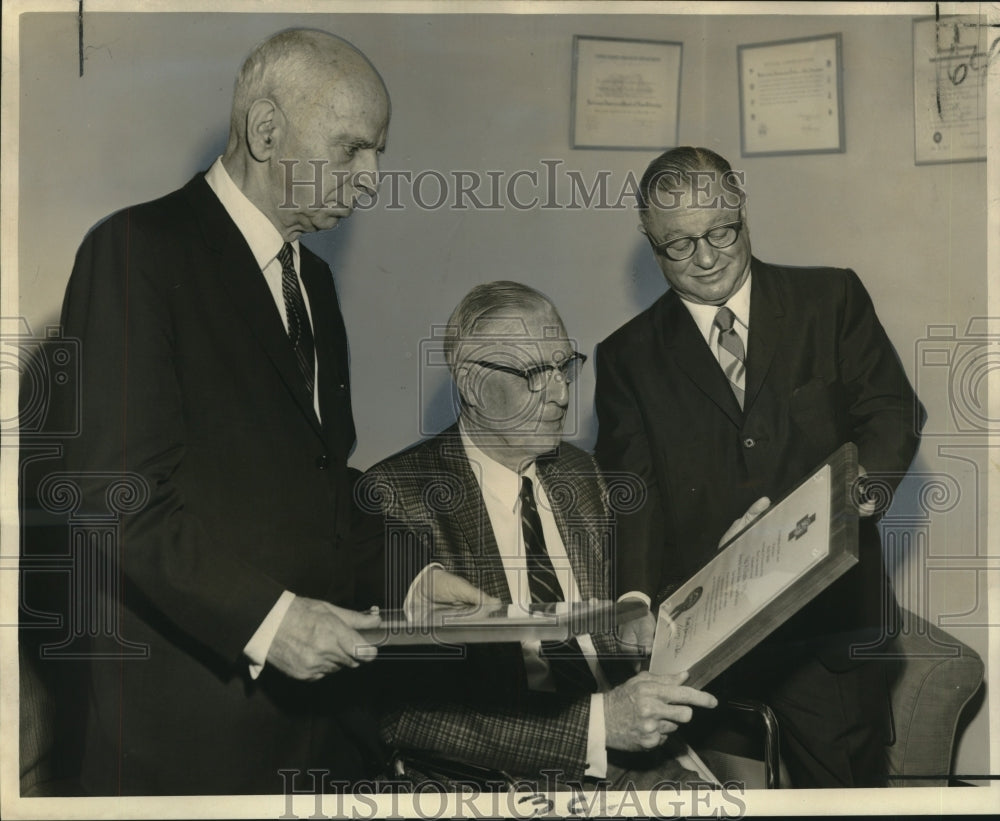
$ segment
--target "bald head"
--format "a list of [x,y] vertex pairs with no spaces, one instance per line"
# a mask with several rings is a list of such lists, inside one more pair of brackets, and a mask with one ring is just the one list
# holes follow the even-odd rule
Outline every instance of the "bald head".
[[324,31],[308,29],[290,29],[276,34],[259,44],[245,61],[236,80],[230,126],[229,147],[246,138],[247,116],[254,101],[260,99],[271,99],[295,117],[308,117],[310,111],[320,104],[326,107],[344,105],[345,97],[371,99],[373,105],[388,102],[388,94],[380,75],[364,55],[346,40]]
[[222,161],[233,182],[271,222],[287,242],[297,239],[301,234],[332,228],[351,213],[359,197],[374,198],[378,177],[378,156],[385,147],[390,115],[389,97],[381,77],[365,56],[348,42],[324,31],[295,29],[278,33],[256,47],[243,65],[235,86],[229,141]]

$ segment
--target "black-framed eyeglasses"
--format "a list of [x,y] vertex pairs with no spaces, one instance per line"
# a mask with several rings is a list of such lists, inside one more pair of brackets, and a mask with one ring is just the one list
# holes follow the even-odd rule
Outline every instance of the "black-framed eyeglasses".
[[650,238],[651,243],[656,251],[663,254],[673,261],[683,261],[692,257],[695,254],[699,240],[704,239],[714,248],[721,249],[731,246],[735,243],[743,226],[743,220],[716,226],[701,235],[680,237],[661,243],[657,243]]
[[587,360],[587,356],[578,352],[574,352],[560,363],[535,365],[528,368],[517,368],[485,360],[471,360],[470,364],[478,365],[488,369],[514,375],[523,378],[531,392],[540,392],[552,377],[569,385],[578,378],[581,369]]

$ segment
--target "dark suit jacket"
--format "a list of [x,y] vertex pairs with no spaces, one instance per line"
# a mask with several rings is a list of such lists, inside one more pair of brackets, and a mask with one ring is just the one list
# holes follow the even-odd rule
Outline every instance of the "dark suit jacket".
[[[529,692],[520,644],[468,645],[462,658],[440,659],[419,664],[407,663],[404,677],[400,662],[383,658],[377,664],[398,666],[399,671],[386,671],[380,679],[400,681],[384,727],[388,743],[533,778],[544,768],[557,768],[569,779],[581,778],[586,768],[586,746],[590,699],[589,694]],[[387,540],[400,546],[423,545],[431,558],[508,604],[512,599],[484,499],[455,427],[373,466],[359,483],[359,493],[386,516]],[[538,459],[536,465],[560,531],[583,599],[611,596],[611,564],[608,552],[610,521],[602,482],[591,456],[563,442],[556,456]],[[594,633],[593,638],[600,657],[616,654],[613,635]],[[613,678],[612,665],[605,664]]]
[[[113,215],[88,234],[78,253],[62,311],[64,334],[82,340],[82,434],[65,443],[66,469],[83,474],[81,512],[106,512],[107,473],[136,472],[148,483],[149,501],[123,518],[119,596],[111,584],[103,590],[107,607],[120,608],[120,636],[149,648],[147,660],[94,660],[84,770],[84,786],[97,794],[192,793],[274,793],[284,789],[278,768],[329,766],[336,777],[354,778],[366,773],[365,749],[375,738],[356,705],[354,672],[339,673],[320,685],[295,682],[270,669],[251,682],[242,650],[283,590],[354,606],[355,567],[344,537],[350,525],[350,478],[346,463],[354,442],[345,331],[329,267],[303,247],[301,271],[312,309],[322,424],[317,420],[277,309],[248,245],[200,174],[178,192]],[[94,650],[115,655],[116,637],[98,636]],[[329,720],[317,721],[315,711],[320,703],[337,705]]]
[[[741,411],[715,358],[677,294],[671,291],[600,344],[597,353],[596,409],[600,424],[595,456],[604,471],[632,471],[645,482],[647,503],[619,521],[619,572],[624,590],[633,585],[661,599],[669,585],[682,582],[715,554],[719,540],[730,524],[763,494],[775,501],[846,441],[856,443],[861,464],[871,473],[901,474],[909,466],[918,443],[915,409],[923,413],[862,284],[852,270],[778,267],[753,259],[745,406]],[[781,634],[786,638],[803,638],[880,624],[883,606],[893,607],[874,521],[860,523],[860,563],[791,621]]]

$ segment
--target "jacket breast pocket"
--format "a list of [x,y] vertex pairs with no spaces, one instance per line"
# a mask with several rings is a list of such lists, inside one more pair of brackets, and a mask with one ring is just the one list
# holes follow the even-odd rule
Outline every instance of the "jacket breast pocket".
[[817,440],[831,443],[839,440],[844,420],[846,401],[842,385],[835,381],[831,382],[819,377],[809,380],[793,390],[789,399],[789,413],[796,426]]
[[835,394],[836,383],[828,381],[821,377],[813,377],[792,390],[790,397],[790,410],[794,413],[801,410],[819,405],[829,404],[830,399]]

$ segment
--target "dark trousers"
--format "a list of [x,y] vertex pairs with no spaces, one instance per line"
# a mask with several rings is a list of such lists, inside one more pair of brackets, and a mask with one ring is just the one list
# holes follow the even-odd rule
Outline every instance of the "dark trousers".
[[804,659],[760,695],[775,713],[778,720],[782,752],[793,786],[824,788],[885,786],[887,778],[886,742],[889,717],[889,693],[882,661],[864,661],[847,670],[833,671],[816,657]]
[[[890,683],[896,667],[891,661],[849,659],[850,640],[844,639],[808,648],[803,645],[760,646],[707,688],[721,697],[753,698],[767,704],[778,718],[781,754],[794,788],[884,787],[887,780],[886,746],[891,736]],[[688,738],[698,750],[698,730]]]

